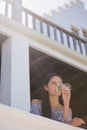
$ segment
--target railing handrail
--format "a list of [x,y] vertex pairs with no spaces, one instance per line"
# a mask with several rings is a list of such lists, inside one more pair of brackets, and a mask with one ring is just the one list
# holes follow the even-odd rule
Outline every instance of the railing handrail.
[[87,41],[78,36],[77,36],[71,32],[67,30],[60,26],[59,26],[56,24],[52,22],[41,16],[37,14],[32,11],[31,11],[28,9],[24,7],[22,7],[22,10],[35,17],[40,20],[44,21],[44,22],[49,24],[54,27],[55,27],[60,30],[74,38],[76,38],[76,39],[81,41],[82,42],[87,44]]

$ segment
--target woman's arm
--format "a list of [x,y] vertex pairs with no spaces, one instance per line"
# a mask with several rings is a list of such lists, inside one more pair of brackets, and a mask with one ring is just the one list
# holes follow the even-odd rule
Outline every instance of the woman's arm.
[[81,124],[85,124],[85,122],[80,118],[74,117],[76,118],[74,118],[70,121],[66,122],[66,123],[76,127],[83,125]]
[[[70,108],[69,107],[71,94],[70,90],[67,88],[68,89],[62,88],[62,96],[64,107],[64,121],[68,121],[71,111],[72,112]],[[72,117],[71,116],[71,118],[72,118]]]
[[65,122],[68,121],[72,120],[72,111],[69,107],[65,107],[67,108],[64,108],[64,120]]

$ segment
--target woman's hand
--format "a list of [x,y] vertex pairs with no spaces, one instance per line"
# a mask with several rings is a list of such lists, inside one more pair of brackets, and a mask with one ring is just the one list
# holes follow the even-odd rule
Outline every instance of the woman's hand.
[[77,126],[81,126],[81,125],[86,123],[80,118],[74,117],[76,118],[73,118],[70,122],[69,120],[69,124],[77,127]]
[[64,105],[64,106],[68,106],[66,105],[70,106],[69,105],[71,94],[70,90],[67,86],[66,88],[62,88],[62,97]]

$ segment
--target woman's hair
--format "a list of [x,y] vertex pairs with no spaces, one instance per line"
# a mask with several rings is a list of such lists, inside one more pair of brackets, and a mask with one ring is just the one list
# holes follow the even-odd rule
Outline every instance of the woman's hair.
[[[43,87],[42,94],[42,114],[44,117],[51,118],[51,116],[52,118],[51,113],[50,101],[49,98],[48,91],[46,91]],[[48,84],[52,77],[57,76],[59,77],[57,73],[50,73],[52,74],[48,74],[48,75],[44,77],[43,86],[48,85]]]

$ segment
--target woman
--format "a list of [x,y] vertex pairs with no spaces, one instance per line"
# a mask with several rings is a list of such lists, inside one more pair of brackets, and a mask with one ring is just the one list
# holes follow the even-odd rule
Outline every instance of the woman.
[[[37,99],[33,99],[32,101],[31,108],[31,113],[33,113],[39,115],[56,120],[62,122],[64,122],[71,125],[75,126],[79,126],[83,124],[85,124],[85,123],[82,119],[78,118],[76,118],[72,119],[72,112],[71,108],[69,108],[71,93],[69,88],[67,88],[67,89],[63,87],[62,79],[55,73],[51,73],[53,74],[50,74],[46,77],[45,78],[43,87],[44,87],[42,94],[42,98],[41,100]],[[63,105],[59,103],[59,98],[62,94]]]

